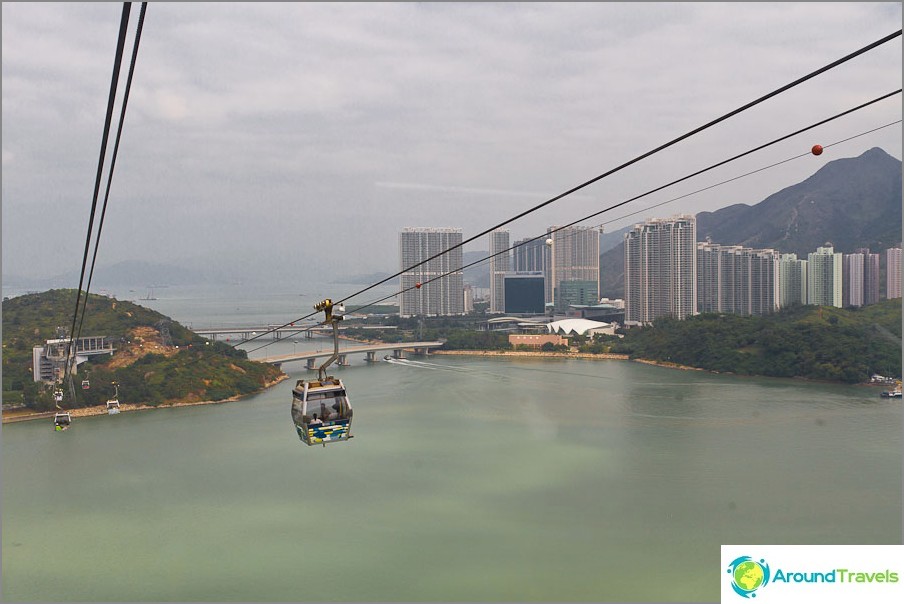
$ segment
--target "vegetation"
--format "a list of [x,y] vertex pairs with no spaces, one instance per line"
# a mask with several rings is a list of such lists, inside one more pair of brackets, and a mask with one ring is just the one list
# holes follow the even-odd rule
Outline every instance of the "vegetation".
[[[106,336],[114,345],[115,353],[111,356],[93,356],[79,366],[75,402],[66,394],[63,407],[78,407],[102,404],[114,394],[113,382],[119,383],[119,400],[123,403],[159,404],[186,401],[220,400],[256,391],[279,376],[280,370],[272,366],[248,360],[245,352],[220,342],[210,342],[161,314],[133,303],[90,294],[81,332],[83,336]],[[60,329],[66,332],[70,329],[76,296],[75,290],[53,290],[46,292],[3,300],[3,403],[23,403],[37,410],[54,408],[52,388],[33,381],[32,366],[32,347],[43,345],[46,340],[60,337]],[[89,377],[90,389],[82,389],[80,380]]]
[[711,314],[700,315],[681,320],[667,318],[658,320],[650,327],[628,329],[623,340],[613,345],[612,351],[636,358],[675,363],[720,372],[781,377],[799,377],[855,383],[867,381],[872,374],[898,376],[901,372],[901,300],[891,300],[867,307],[843,309],[831,307],[797,306],[763,317]]

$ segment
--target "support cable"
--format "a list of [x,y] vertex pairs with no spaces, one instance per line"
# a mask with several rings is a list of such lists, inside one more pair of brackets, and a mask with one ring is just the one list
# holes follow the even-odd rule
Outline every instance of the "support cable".
[[74,388],[71,383],[72,371],[76,355],[76,348],[75,331],[86,268],[103,169],[112,118],[117,86],[122,62],[122,58],[130,12],[130,3],[124,2],[123,6],[119,33],[115,57],[101,146],[93,198],[89,219],[80,277],[68,348],[67,371],[70,383],[70,390],[74,393]]
[[105,194],[98,227],[87,285],[85,289],[85,299],[77,332],[77,339],[81,335],[82,327],[86,313],[88,298],[92,280],[103,226],[114,172],[131,88],[143,26],[147,6],[148,2],[142,2],[135,36],[128,75],[123,97],[123,101],[106,185]]
[[713,120],[636,157],[589,180],[514,216],[467,239],[406,269],[389,276],[349,296],[338,303],[361,294],[403,274],[416,267],[425,264],[450,251],[456,249],[497,229],[534,212],[640,161],[680,142],[788,90],[883,44],[902,35],[902,29],[893,33],[791,82]]
[[[693,173],[594,213],[575,221],[528,240],[524,240],[518,245],[463,266],[455,270],[421,283],[422,286],[504,253],[548,235],[617,208],[714,169],[797,135],[879,102],[902,92],[901,88],[886,94],[786,135],[717,163]],[[239,342],[235,346],[241,345],[314,316],[317,313],[310,313],[304,316]],[[422,265],[426,260],[410,267],[340,300],[337,304],[342,303],[412,269]],[[374,305],[411,290],[411,287],[367,304],[359,309]],[[429,258],[433,259],[463,244],[459,244]],[[485,231],[481,234],[485,235],[491,231]],[[473,241],[474,237],[467,240]],[[256,348],[248,352],[260,349]]]
[[[486,262],[491,258],[508,252],[556,232],[617,208],[687,179],[725,164],[782,141],[793,135],[801,133],[893,95],[902,93],[900,89],[862,105],[782,137],[682,178],[606,208],[563,226],[555,228],[533,238],[521,240],[518,244],[484,258],[464,265],[457,269],[435,277],[421,283],[422,287],[427,284],[476,265]],[[651,209],[677,201],[789,162],[810,155],[809,151],[791,157],[699,189],[602,223],[596,226],[602,226]],[[835,142],[823,145],[825,149],[900,123],[901,119]],[[416,286],[407,288],[356,308],[356,312],[395,297],[416,288]],[[237,343],[238,346],[311,317],[317,313],[311,313],[292,322]],[[317,325],[289,333],[287,337],[309,331]],[[272,344],[272,342],[247,351],[254,352]]]

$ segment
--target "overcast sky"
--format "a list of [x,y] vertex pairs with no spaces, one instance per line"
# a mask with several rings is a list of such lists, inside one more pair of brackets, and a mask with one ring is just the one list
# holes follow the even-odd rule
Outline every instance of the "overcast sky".
[[[398,270],[398,232],[405,226],[461,227],[465,239],[901,28],[901,3],[274,3],[178,3],[149,4],[98,260],[100,266],[131,260],[209,267],[225,261],[246,261],[250,277],[267,272],[255,265],[326,280],[333,275]],[[79,270],[84,247],[121,11],[121,3],[2,3],[2,266],[4,274],[44,276]],[[899,38],[511,225],[512,240],[541,234],[549,225],[566,223],[901,87],[903,46]],[[818,143],[827,145],[902,118],[901,95],[588,223],[613,231],[646,218],[760,202],[770,194],[807,178],[827,162],[878,147],[901,159],[902,133],[900,124],[699,195],[645,213],[645,207],[798,154]],[[134,2],[126,65],[140,5]],[[465,250],[489,249],[484,237]]]

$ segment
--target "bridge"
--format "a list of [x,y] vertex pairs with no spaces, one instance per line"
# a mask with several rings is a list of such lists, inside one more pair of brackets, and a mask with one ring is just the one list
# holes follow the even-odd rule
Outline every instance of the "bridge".
[[[443,342],[433,341],[431,342],[405,342],[377,344],[343,348],[339,350],[338,365],[343,366],[349,365],[347,358],[348,354],[365,353],[367,362],[376,362],[376,353],[384,351],[392,351],[394,358],[404,358],[404,351],[410,351],[416,354],[427,354],[430,349],[442,347]],[[327,351],[302,352],[255,358],[254,361],[268,363],[278,366],[288,362],[305,360],[307,369],[317,369],[316,359],[329,357],[333,354],[333,350]]]
[[[311,338],[315,335],[331,335],[332,328],[315,323],[285,326],[274,325],[242,327],[214,327],[203,329],[190,329],[193,333],[216,341],[219,336],[236,335],[245,340],[266,332],[272,332],[267,335],[273,339],[280,340],[284,338],[293,336]],[[370,330],[386,330],[397,329],[397,326],[368,326],[351,325],[339,327],[340,332],[348,328]]]

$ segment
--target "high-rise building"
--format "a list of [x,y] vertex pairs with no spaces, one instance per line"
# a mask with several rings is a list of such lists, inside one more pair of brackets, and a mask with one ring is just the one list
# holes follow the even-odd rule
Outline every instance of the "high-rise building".
[[548,239],[552,240],[548,254],[548,261],[545,268],[546,284],[546,303],[555,303],[555,292],[561,282],[568,281],[596,281],[596,299],[599,300],[599,227],[591,227],[573,226],[555,230],[559,227],[553,226],[547,229]]
[[489,233],[489,248],[490,258],[489,262],[490,278],[490,298],[489,313],[503,313],[505,308],[505,295],[504,280],[505,274],[511,270],[509,246],[510,236],[508,229],[498,229]]
[[902,298],[901,273],[901,257],[902,251],[899,246],[898,248],[889,248],[886,253],[886,299]]
[[421,315],[428,316],[459,315],[464,314],[463,274],[462,269],[462,230],[455,228],[408,228],[401,232],[399,238],[400,261],[402,273],[400,277],[400,288],[403,292],[400,297],[400,316],[409,317]]
[[779,280],[780,306],[784,308],[794,305],[808,305],[807,289],[808,279],[808,261],[798,259],[796,254],[782,254],[779,261]]
[[524,314],[541,315],[545,313],[544,290],[544,278],[542,272],[535,271],[533,272],[520,272],[510,273],[504,276],[505,300],[505,314]]
[[699,312],[716,312],[747,315],[763,315],[776,311],[779,303],[778,281],[779,271],[778,253],[770,249],[758,250],[737,246],[724,246],[707,242],[697,244],[697,308]]
[[513,271],[517,272],[545,272],[545,258],[548,251],[544,237],[534,239],[526,238],[515,242],[513,251],[514,263]]
[[842,253],[834,253],[834,248],[829,244],[823,247],[818,247],[815,253],[808,254],[808,302],[812,305],[833,306],[842,307],[842,285],[843,279],[842,260]]
[[863,254],[864,258],[863,275],[863,306],[877,303],[880,299],[880,255],[875,253],[871,253],[869,248],[856,248],[853,253]]
[[694,216],[683,215],[665,219],[654,219],[634,226],[633,230],[625,234],[625,321],[648,323],[661,316],[670,316],[681,319],[696,313],[697,303],[696,234],[696,221]]
[[842,260],[843,264],[842,271],[842,307],[848,307],[852,306],[859,307],[864,305],[864,256],[861,252],[860,253],[844,254]]

